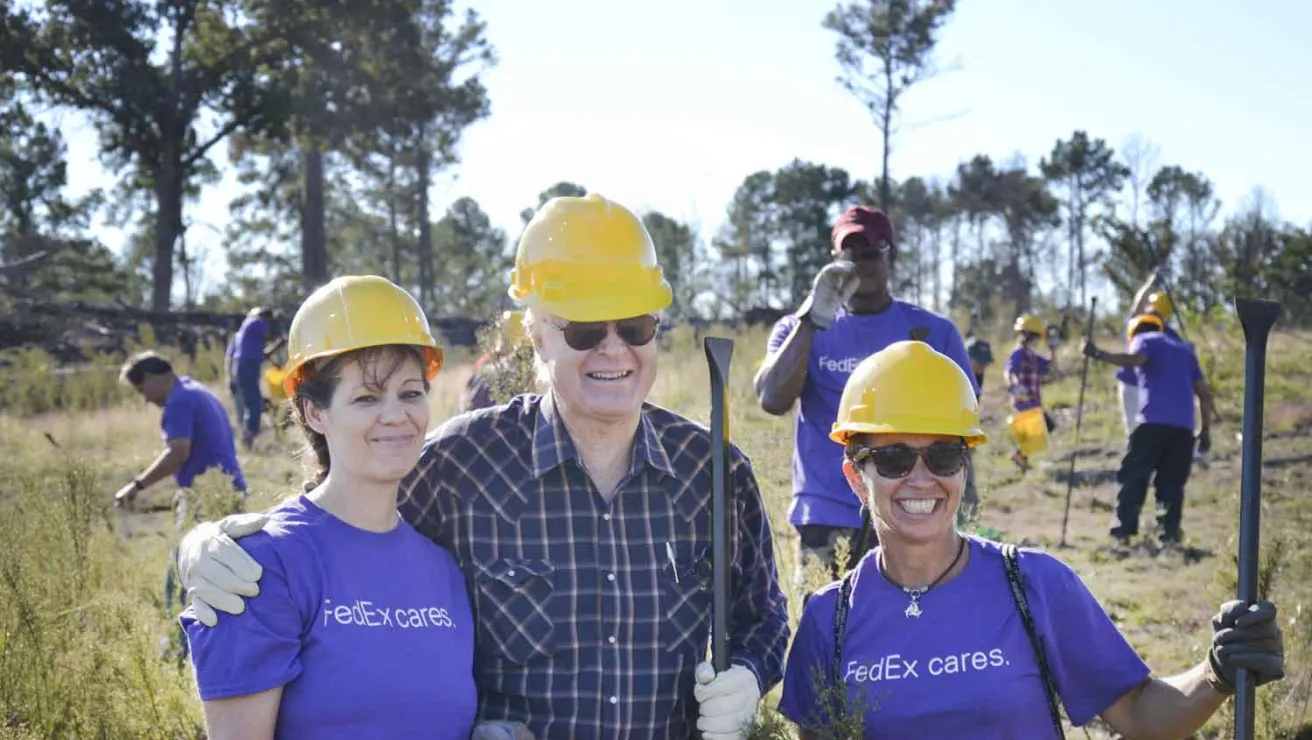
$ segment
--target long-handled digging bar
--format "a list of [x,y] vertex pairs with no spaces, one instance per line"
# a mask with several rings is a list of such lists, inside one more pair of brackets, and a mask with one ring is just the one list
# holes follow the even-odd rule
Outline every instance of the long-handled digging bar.
[[[1065,547],[1070,507],[1074,483],[1075,463],[1079,447],[1082,420],[1083,404],[1087,381],[1090,358],[1085,354],[1082,363],[1081,379],[1077,405],[1075,436],[1074,442],[1070,455],[1070,461],[1068,473],[1068,484],[1059,547]],[[1085,334],[1086,341],[1092,340],[1097,300],[1096,296],[1091,299]]]
[[[1261,475],[1265,364],[1268,336],[1281,311],[1280,303],[1261,300],[1236,299],[1235,305],[1245,336],[1245,382],[1241,449],[1242,453],[1238,567],[1238,598],[1250,606],[1256,602],[1258,594]],[[1234,740],[1252,740],[1255,736],[1255,682],[1247,670],[1239,669],[1236,676]]]
[[730,669],[730,658],[728,642],[729,546],[730,537],[727,492],[729,477],[729,411],[727,393],[727,382],[734,344],[732,340],[720,337],[705,337],[704,344],[710,377],[711,399],[710,421],[712,452],[712,570],[713,610],[711,644],[711,664],[717,674]]

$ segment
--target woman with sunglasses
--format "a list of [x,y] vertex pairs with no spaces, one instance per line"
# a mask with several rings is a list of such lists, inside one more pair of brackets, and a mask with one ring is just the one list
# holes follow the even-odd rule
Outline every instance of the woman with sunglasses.
[[847,383],[830,439],[844,446],[844,473],[854,490],[872,510],[880,544],[843,579],[816,593],[805,607],[787,663],[780,711],[798,725],[803,740],[831,737],[835,727],[860,723],[864,738],[1062,738],[1061,706],[1076,727],[1098,717],[1127,738],[1185,738],[1202,726],[1232,692],[1237,669],[1249,669],[1259,685],[1284,676],[1282,639],[1271,602],[1225,603],[1215,618],[1208,657],[1188,672],[1156,679],[1073,570],[1048,554],[963,535],[954,528],[967,449],[985,442],[972,384],[956,363],[922,342],[898,342],[862,361]]

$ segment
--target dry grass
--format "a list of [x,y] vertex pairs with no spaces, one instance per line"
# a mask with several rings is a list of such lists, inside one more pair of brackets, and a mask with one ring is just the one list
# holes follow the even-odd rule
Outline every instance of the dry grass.
[[[123,524],[109,506],[110,495],[154,456],[159,446],[158,413],[111,384],[72,385],[62,379],[56,394],[43,384],[38,357],[0,377],[0,387],[23,387],[22,404],[7,401],[0,419],[0,609],[0,738],[123,737],[192,738],[202,730],[189,669],[160,655],[170,643],[175,609],[164,604],[165,565],[178,534],[166,485],[143,499],[128,541],[119,537]],[[1045,393],[1061,424],[1040,466],[1022,479],[1007,459],[1006,410],[996,366],[986,380],[985,425],[993,440],[977,457],[984,504],[980,525],[1001,531],[1005,539],[1048,547],[1078,570],[1138,650],[1160,674],[1178,671],[1202,659],[1211,613],[1234,592],[1239,476],[1238,430],[1242,403],[1242,343],[1234,326],[1219,326],[1196,339],[1216,361],[1210,369],[1224,422],[1215,429],[1211,468],[1196,471],[1188,487],[1184,525],[1189,557],[1140,544],[1123,552],[1108,546],[1107,532],[1122,441],[1113,376],[1107,366],[1091,366],[1077,466],[1082,484],[1074,488],[1066,549],[1058,549],[1080,364],[1074,346],[1063,349],[1065,376]],[[1307,656],[1312,646],[1312,623],[1305,611],[1312,595],[1312,510],[1303,499],[1312,481],[1311,429],[1312,343],[1307,334],[1273,336],[1270,349],[1263,524],[1264,575],[1279,606],[1287,639],[1288,679],[1263,690],[1259,738],[1297,738],[1307,719],[1312,677]],[[750,384],[765,346],[762,331],[737,337],[731,380],[732,437],[752,459],[773,522],[781,580],[791,585],[793,532],[787,522],[793,421],[759,411]],[[667,338],[653,400],[704,422],[708,415],[707,371],[701,347],[687,331],[677,330]],[[249,506],[261,508],[296,489],[302,476],[294,433],[280,438],[266,433],[255,453],[242,459],[254,493]],[[453,413],[472,358],[453,352],[433,392],[435,424]],[[791,731],[768,711],[753,737],[789,738]],[[1200,737],[1228,737],[1228,718],[1220,714]],[[211,484],[200,501],[204,514],[224,507]],[[189,369],[210,383],[217,379],[204,361]],[[74,410],[49,411],[63,402]],[[774,707],[777,690],[764,703]]]

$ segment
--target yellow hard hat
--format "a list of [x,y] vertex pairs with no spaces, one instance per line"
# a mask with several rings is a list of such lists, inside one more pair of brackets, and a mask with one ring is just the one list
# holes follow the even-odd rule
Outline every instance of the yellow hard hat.
[[262,386],[270,400],[276,401],[282,401],[288,398],[283,382],[287,374],[280,367],[272,366],[266,370],[262,379]]
[[526,338],[523,322],[523,312],[518,310],[503,311],[498,327],[500,339],[504,348],[511,348],[517,345]]
[[1174,311],[1174,307],[1173,302],[1167,293],[1163,292],[1152,292],[1147,299],[1147,305],[1151,311],[1158,314],[1164,319],[1169,320]]
[[1142,314],[1134,317],[1130,320],[1127,326],[1126,335],[1127,342],[1132,338],[1136,330],[1143,325],[1148,324],[1156,327],[1160,331],[1164,331],[1164,322],[1160,317],[1150,314]]
[[972,383],[963,370],[951,359],[923,342],[908,340],[893,343],[862,361],[850,375],[840,400],[837,418],[829,437],[834,441],[844,445],[855,434],[925,434],[961,436],[971,448],[988,440],[981,428],[977,401]]
[[1014,331],[1042,335],[1045,333],[1045,329],[1041,321],[1035,316],[1031,314],[1020,315],[1015,321]]
[[528,224],[518,244],[509,292],[513,299],[533,309],[549,312],[569,321],[609,321],[652,313],[667,307],[672,301],[672,290],[658,265],[653,241],[640,219],[625,207],[596,193],[581,197],[558,197],[547,201]]
[[294,396],[296,388],[304,378],[307,363],[366,347],[395,344],[412,345],[425,348],[425,377],[430,380],[437,375],[443,364],[443,351],[432,334],[422,308],[409,293],[381,276],[363,275],[336,278],[313,292],[298,309],[290,325],[288,340],[288,360],[284,367],[283,388],[289,398]]

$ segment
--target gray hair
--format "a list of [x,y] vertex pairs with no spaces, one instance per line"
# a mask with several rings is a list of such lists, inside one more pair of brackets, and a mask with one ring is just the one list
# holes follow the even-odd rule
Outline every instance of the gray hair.
[[[534,382],[545,389],[551,388],[550,369],[538,350],[538,344],[534,341],[533,347]],[[540,331],[540,324],[546,323],[541,317],[537,315],[531,307],[525,307],[522,322],[526,335],[531,338],[535,336],[535,332]]]

